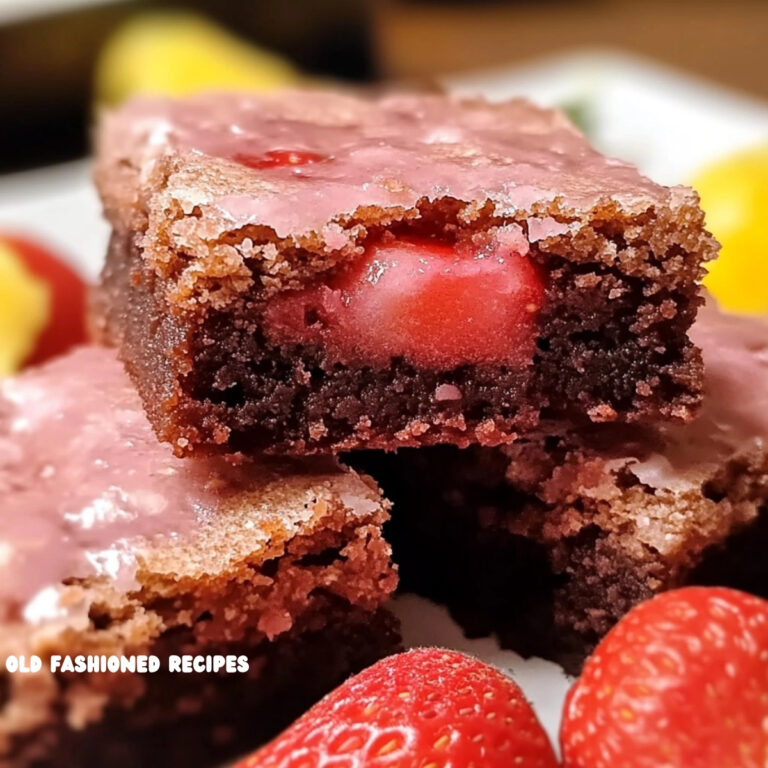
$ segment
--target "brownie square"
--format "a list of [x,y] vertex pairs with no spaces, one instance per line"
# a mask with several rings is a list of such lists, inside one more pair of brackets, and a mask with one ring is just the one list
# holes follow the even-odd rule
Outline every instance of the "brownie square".
[[185,100],[143,99],[105,115],[98,134],[96,179],[113,234],[94,308],[93,327],[100,340],[115,346],[135,382],[154,430],[179,453],[257,451],[298,454],[447,443],[499,445],[537,428],[543,418],[566,417],[577,423],[688,421],[701,402],[701,358],[686,334],[698,307],[701,264],[717,251],[693,190],[662,187],[641,176],[631,165],[599,155],[561,113],[518,100],[495,104],[436,95],[401,94],[378,97],[311,91],[199,96]]
[[503,644],[525,654],[553,658],[575,673],[597,642],[634,604],[664,590],[689,584],[728,585],[768,597],[768,352],[768,319],[728,317],[707,305],[691,333],[702,347],[707,368],[707,394],[700,418],[692,424],[655,429],[600,424],[580,431],[551,423],[547,435],[499,448],[405,450],[392,455],[358,452],[352,461],[374,473],[395,506],[388,534],[400,567],[402,587],[447,604],[470,634],[497,633]]
[[[220,457],[181,460],[154,437],[135,391],[112,349],[84,347],[45,366],[0,382],[0,487],[3,491],[0,543],[0,765],[61,766],[214,765],[270,737],[347,676],[399,647],[397,621],[382,607],[396,586],[396,573],[381,531],[389,509],[374,482],[323,457],[295,460],[260,459],[231,466]],[[156,655],[162,662],[157,673],[51,670],[51,656],[80,655]],[[247,671],[180,673],[169,669],[170,655],[216,656],[247,657]],[[42,658],[42,670],[35,674],[5,672],[9,655]]]

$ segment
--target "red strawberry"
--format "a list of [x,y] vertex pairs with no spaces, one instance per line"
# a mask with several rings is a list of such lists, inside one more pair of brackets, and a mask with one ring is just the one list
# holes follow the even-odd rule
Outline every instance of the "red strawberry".
[[722,588],[691,587],[665,593],[634,608],[601,642],[567,697],[560,736],[565,768],[766,768],[768,764],[768,602],[741,592]]
[[244,153],[238,153],[232,158],[239,163],[255,169],[264,169],[288,166],[298,166],[320,162],[328,158],[324,156],[313,152],[299,150],[272,150],[260,155],[255,155]]
[[24,364],[38,364],[65,352],[72,347],[86,341],[86,286],[82,278],[61,258],[44,245],[25,237],[1,234],[0,245],[4,243],[19,257],[29,271],[46,283],[50,291],[50,315],[31,355]]
[[557,763],[545,733],[519,688],[499,671],[475,659],[453,651],[424,648],[386,658],[352,678],[323,699],[278,738],[239,764],[236,768],[360,768],[364,767],[431,768],[555,768]]
[[[483,245],[456,245],[423,239],[406,238],[371,244],[350,268],[335,275],[329,283],[276,297],[270,304],[265,321],[268,335],[294,343],[320,340],[340,358],[386,363],[391,357],[404,356],[409,362],[439,370],[472,363],[505,363],[522,367],[531,362],[537,339],[537,314],[544,302],[544,283],[538,269],[527,256],[528,245],[522,235],[508,234]],[[304,323],[307,316],[320,320],[308,326]]]

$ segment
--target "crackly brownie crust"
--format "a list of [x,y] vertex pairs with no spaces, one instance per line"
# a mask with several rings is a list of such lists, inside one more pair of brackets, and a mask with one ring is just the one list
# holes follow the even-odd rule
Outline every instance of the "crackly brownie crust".
[[634,604],[664,590],[688,584],[719,584],[768,595],[768,564],[764,556],[768,535],[768,320],[721,315],[711,303],[704,307],[691,335],[702,347],[707,368],[707,394],[700,418],[689,425],[656,428],[598,425],[579,430],[552,422],[541,436],[496,449],[474,447],[463,451],[446,446],[395,454],[357,453],[350,460],[374,473],[395,506],[389,533],[400,568],[402,586],[448,604],[468,631],[478,634],[496,632],[505,644],[524,653],[554,658],[574,672],[598,641]]
[[[159,436],[183,453],[201,445],[209,449],[302,453],[451,442],[463,446],[476,442],[491,445],[507,442],[536,426],[541,417],[558,413],[576,422],[624,419],[631,421],[688,420],[695,411],[701,396],[701,360],[686,334],[699,304],[695,282],[699,275],[699,255],[691,254],[674,279],[658,278],[649,297],[645,279],[595,265],[572,265],[556,250],[535,249],[532,257],[545,266],[551,280],[539,322],[538,346],[532,364],[520,371],[514,367],[471,365],[440,371],[423,370],[398,357],[385,367],[349,367],[328,359],[321,347],[310,345],[275,345],[260,330],[265,303],[247,301],[226,310],[210,310],[203,316],[183,310],[169,313],[165,300],[165,283],[145,271],[136,238],[114,234],[95,303],[95,330],[101,340],[118,346]],[[436,393],[444,384],[458,389],[461,398],[442,401]]]
[[[173,765],[211,765],[207,757],[230,756],[268,737],[344,677],[399,647],[396,621],[380,607],[397,584],[388,545],[381,537],[382,512],[372,511],[370,521],[345,522],[343,509],[319,499],[311,534],[284,539],[277,527],[268,551],[230,563],[231,554],[246,546],[249,535],[234,519],[177,548],[159,545],[143,562],[140,592],[123,593],[101,581],[76,581],[64,588],[63,603],[90,606],[60,626],[35,628],[22,624],[4,624],[0,656],[38,653],[46,662],[40,675],[0,676],[0,765],[16,768],[41,765],[103,765],[106,754],[120,765],[136,765],[135,756],[162,746]],[[153,654],[166,658],[168,654],[245,654],[252,660],[249,676],[50,674],[45,665],[52,654]],[[187,754],[187,727],[197,732],[198,754]],[[253,702],[254,710],[242,710],[243,702]]]
[[[401,97],[382,102],[325,94],[291,94],[239,104],[238,97],[218,97],[214,129],[257,105],[270,117],[290,118],[287,129],[311,131],[302,143],[325,142],[360,131],[361,147],[335,146],[332,163],[305,166],[300,176],[254,170],[220,155],[223,150],[190,151],[195,141],[213,141],[194,132],[200,103],[140,103],[107,118],[100,135],[97,180],[114,233],[101,286],[95,297],[93,327],[99,339],[118,346],[143,398],[155,430],[180,453],[202,450],[267,450],[292,453],[439,443],[505,443],[555,411],[577,421],[690,419],[700,400],[701,361],[686,335],[697,308],[701,262],[712,256],[717,246],[703,228],[703,215],[692,190],[656,186],[627,165],[600,157],[561,115],[520,102],[494,106],[435,97]],[[329,278],[359,257],[361,250],[387,233],[459,241],[502,227],[518,227],[530,244],[529,256],[546,274],[546,297],[537,322],[538,350],[529,366],[467,365],[432,371],[395,357],[386,365],[345,365],[314,343],[277,345],[263,334],[263,311],[275,295]],[[387,179],[371,157],[371,131],[401,129],[405,138],[389,151],[398,155]],[[247,139],[263,151],[274,137],[255,135]],[[447,399],[437,394],[443,384],[460,396]],[[520,139],[514,144],[502,136],[502,126]],[[461,138],[444,138],[446,124]],[[316,178],[316,206],[309,203]],[[329,173],[334,182],[322,193]]]

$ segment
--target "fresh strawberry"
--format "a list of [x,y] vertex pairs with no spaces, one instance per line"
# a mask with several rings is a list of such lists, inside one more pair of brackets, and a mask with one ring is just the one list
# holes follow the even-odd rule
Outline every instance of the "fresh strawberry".
[[[266,333],[278,341],[301,342],[319,341],[337,357],[384,363],[400,355],[415,364],[436,369],[448,369],[464,364],[506,364],[524,366],[530,362],[535,351],[537,314],[544,301],[544,285],[538,269],[527,256],[528,242],[512,233],[480,245],[443,243],[425,239],[405,238],[372,244],[350,268],[337,274],[329,283],[277,297],[270,305],[265,321]],[[314,323],[304,324],[306,318],[318,318]]]
[[278,738],[240,763],[236,768],[385,768],[517,768],[555,768],[557,763],[545,733],[519,688],[499,671],[475,659],[453,651],[425,648],[386,658],[351,679],[323,699]]
[[32,346],[32,352],[24,361],[27,365],[40,363],[67,350],[73,346],[86,340],[85,318],[86,286],[81,277],[58,256],[48,248],[29,238],[12,235],[0,235],[0,246],[9,249],[28,271],[46,286],[49,298],[46,319],[41,332]]
[[244,153],[236,153],[233,158],[236,162],[254,169],[264,169],[288,166],[298,166],[320,162],[328,158],[315,152],[299,150],[272,150],[259,155]]
[[634,608],[600,643],[567,697],[560,736],[565,768],[766,768],[768,764],[768,602],[740,592],[723,588],[692,587],[665,593]]

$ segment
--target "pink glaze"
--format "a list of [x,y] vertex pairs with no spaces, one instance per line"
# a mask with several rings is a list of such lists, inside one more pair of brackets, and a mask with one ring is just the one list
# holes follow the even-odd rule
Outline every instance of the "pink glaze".
[[369,364],[386,363],[393,357],[402,357],[414,364],[434,370],[447,369],[464,364],[503,364],[523,366],[531,361],[536,343],[536,315],[543,302],[543,284],[538,270],[527,257],[528,245],[519,227],[507,227],[481,242],[451,245],[429,240],[386,240],[370,247],[350,268],[334,277],[329,283],[277,296],[270,301],[263,324],[266,335],[275,343],[321,343],[331,360]]
[[169,446],[156,441],[136,394],[112,350],[85,347],[42,367],[0,382],[0,491],[3,507],[0,517],[0,621],[18,618],[39,619],[45,596],[65,578],[104,575],[114,579],[118,587],[132,587],[136,565],[132,545],[139,539],[183,536],[213,512],[228,493],[241,486],[237,471],[220,461],[177,460]]
[[698,487],[731,458],[756,448],[768,450],[768,318],[730,315],[720,311],[713,299],[709,299],[691,330],[691,339],[701,347],[706,368],[706,394],[703,409],[697,420],[686,426],[669,427],[664,430],[665,449],[632,464],[631,469],[640,481],[652,487],[680,491]]
[[[538,239],[562,232],[562,225],[544,217],[541,226],[530,210],[534,204],[559,201],[565,212],[587,209],[609,199],[628,210],[641,211],[656,205],[695,199],[688,189],[661,187],[641,176],[633,166],[598,154],[560,112],[538,108],[522,99],[496,104],[435,95],[395,94],[378,99],[360,98],[346,93],[315,91],[286,91],[270,94],[210,94],[179,101],[158,98],[137,100],[107,116],[100,137],[100,157],[116,167],[111,176],[117,195],[135,200],[135,191],[118,191],[127,166],[138,168],[141,181],[148,181],[157,158],[180,155],[177,169],[199,169],[200,183],[185,178],[176,188],[172,177],[168,184],[185,211],[196,209],[223,229],[258,223],[271,227],[279,237],[300,237],[346,218],[362,207],[411,208],[421,200],[452,198],[466,202],[491,201],[498,215],[511,215],[523,210],[533,219]],[[322,162],[274,164],[259,163],[247,170],[234,160],[239,157],[263,158],[271,153],[301,153],[323,157]],[[223,184],[218,168],[210,177],[206,156],[233,161]]]

